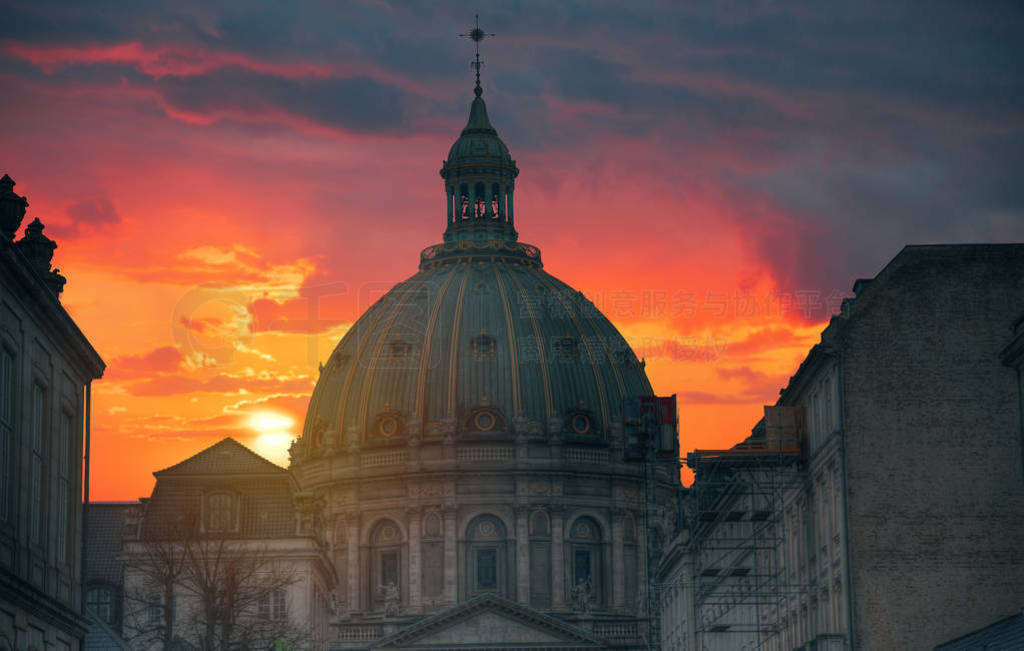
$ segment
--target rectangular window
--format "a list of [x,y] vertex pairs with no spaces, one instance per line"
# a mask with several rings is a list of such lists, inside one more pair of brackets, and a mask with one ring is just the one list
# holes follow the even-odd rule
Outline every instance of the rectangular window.
[[398,586],[399,562],[399,557],[397,552],[393,551],[386,552],[382,552],[380,557],[381,561],[381,586],[386,586],[390,584]]
[[13,367],[13,357],[6,349],[0,348],[0,519],[5,521],[10,518],[9,503],[10,499],[13,465],[11,460],[13,443],[13,410],[14,400]]
[[208,496],[206,505],[207,509],[207,520],[206,524],[209,531],[225,531],[234,529],[234,513],[232,496],[224,493],[218,493]]
[[60,427],[57,493],[57,557],[60,562],[67,562],[68,556],[68,525],[69,515],[68,510],[70,482],[70,451],[72,432],[72,418],[66,413],[62,411]]
[[99,619],[108,624],[114,624],[114,596],[112,588],[105,587],[100,587],[90,588],[86,594],[86,605]]
[[591,554],[589,549],[576,549],[574,552],[574,570],[573,585],[577,585],[581,580],[585,582],[590,582],[592,577],[591,562]]
[[162,593],[151,593],[148,600],[147,615],[148,625],[154,627],[164,624],[164,606]]
[[284,590],[278,590],[273,593],[272,604],[273,604],[272,613],[274,619],[280,621],[286,619],[286,594]]
[[279,621],[286,619],[286,591],[278,589],[272,592],[266,593],[260,596],[258,603],[258,616],[260,619],[267,620],[273,619]]
[[497,550],[493,549],[478,549],[476,556],[476,579],[477,589],[493,589],[497,588]]
[[38,384],[33,384],[31,419],[31,486],[30,539],[33,544],[40,544],[43,539],[44,513],[43,495],[44,477],[44,457],[45,389]]

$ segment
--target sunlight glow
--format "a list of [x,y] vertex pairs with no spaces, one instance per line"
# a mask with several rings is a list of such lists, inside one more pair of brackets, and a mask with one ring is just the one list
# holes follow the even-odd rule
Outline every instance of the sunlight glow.
[[288,466],[288,450],[294,437],[291,429],[295,424],[295,420],[287,415],[270,411],[254,413],[249,420],[249,427],[256,431],[258,435],[255,439],[253,446],[258,454],[279,465]]

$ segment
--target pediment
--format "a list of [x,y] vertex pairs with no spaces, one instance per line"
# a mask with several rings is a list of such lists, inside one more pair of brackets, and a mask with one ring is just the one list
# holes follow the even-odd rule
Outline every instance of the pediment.
[[602,640],[589,632],[517,603],[492,595],[483,595],[436,614],[380,640],[371,647],[375,649],[430,649],[460,647],[514,646],[518,648],[549,649],[603,649]]

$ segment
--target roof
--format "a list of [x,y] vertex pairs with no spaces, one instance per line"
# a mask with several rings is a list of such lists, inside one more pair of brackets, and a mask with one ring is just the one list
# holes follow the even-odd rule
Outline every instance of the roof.
[[228,437],[175,465],[153,473],[158,478],[165,475],[183,475],[194,474],[221,475],[263,473],[288,473],[285,469],[267,460],[232,438]]
[[233,538],[262,538],[296,536],[296,506],[294,500],[296,485],[290,472],[266,460],[231,438],[226,438],[174,466],[154,473],[157,480],[151,496],[145,505],[139,534],[142,539],[160,539],[182,535],[182,527],[198,527],[204,497],[212,493],[222,493],[234,496],[232,503],[235,526],[225,534]]
[[447,161],[448,165],[456,165],[466,159],[477,161],[487,158],[502,161],[512,166],[510,152],[489,121],[485,102],[481,97],[477,97],[472,101],[468,123],[450,149]]
[[81,647],[82,651],[131,651],[131,646],[110,626],[104,622],[86,607],[84,615],[89,625],[89,628],[82,641]]
[[852,286],[856,296],[843,302],[841,313],[833,317],[821,335],[821,343],[814,345],[781,392],[777,404],[786,404],[798,394],[802,381],[813,376],[818,364],[830,358],[835,349],[834,345],[852,321],[866,310],[872,309],[878,297],[890,290],[891,282],[905,272],[919,273],[923,270],[946,271],[951,264],[970,263],[986,263],[994,274],[1000,274],[1006,266],[1024,259],[1024,243],[995,243],[991,244],[945,244],[907,245],[872,279],[859,278]]
[[85,543],[86,563],[86,583],[101,582],[117,586],[122,585],[123,565],[116,558],[122,547],[122,542],[125,526],[125,514],[127,510],[139,506],[138,502],[90,502],[87,507],[87,535]]
[[934,647],[934,651],[1010,651],[1024,649],[1024,613],[1019,613],[972,633],[943,644]]
[[566,431],[573,414],[582,413],[590,423],[589,435],[601,440],[611,424],[619,421],[622,399],[653,394],[642,364],[613,324],[584,295],[537,267],[506,261],[483,252],[478,259],[467,254],[460,260],[424,270],[393,288],[354,323],[324,366],[310,402],[300,450],[325,444],[333,436],[337,443],[389,444],[403,439],[400,430],[395,434],[379,430],[384,419],[393,416],[401,426],[419,421],[423,437],[440,436],[445,423],[454,418],[456,432],[472,431],[474,412],[493,411],[501,423],[492,434],[513,430],[514,419],[520,419],[517,430],[539,437]]

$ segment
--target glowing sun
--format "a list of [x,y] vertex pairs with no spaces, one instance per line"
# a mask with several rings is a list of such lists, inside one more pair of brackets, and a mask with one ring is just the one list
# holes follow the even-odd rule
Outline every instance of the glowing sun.
[[267,411],[254,413],[250,418],[248,425],[256,434],[254,448],[260,455],[277,464],[287,467],[288,459],[288,449],[294,437],[292,430],[296,421],[290,416],[280,413]]

